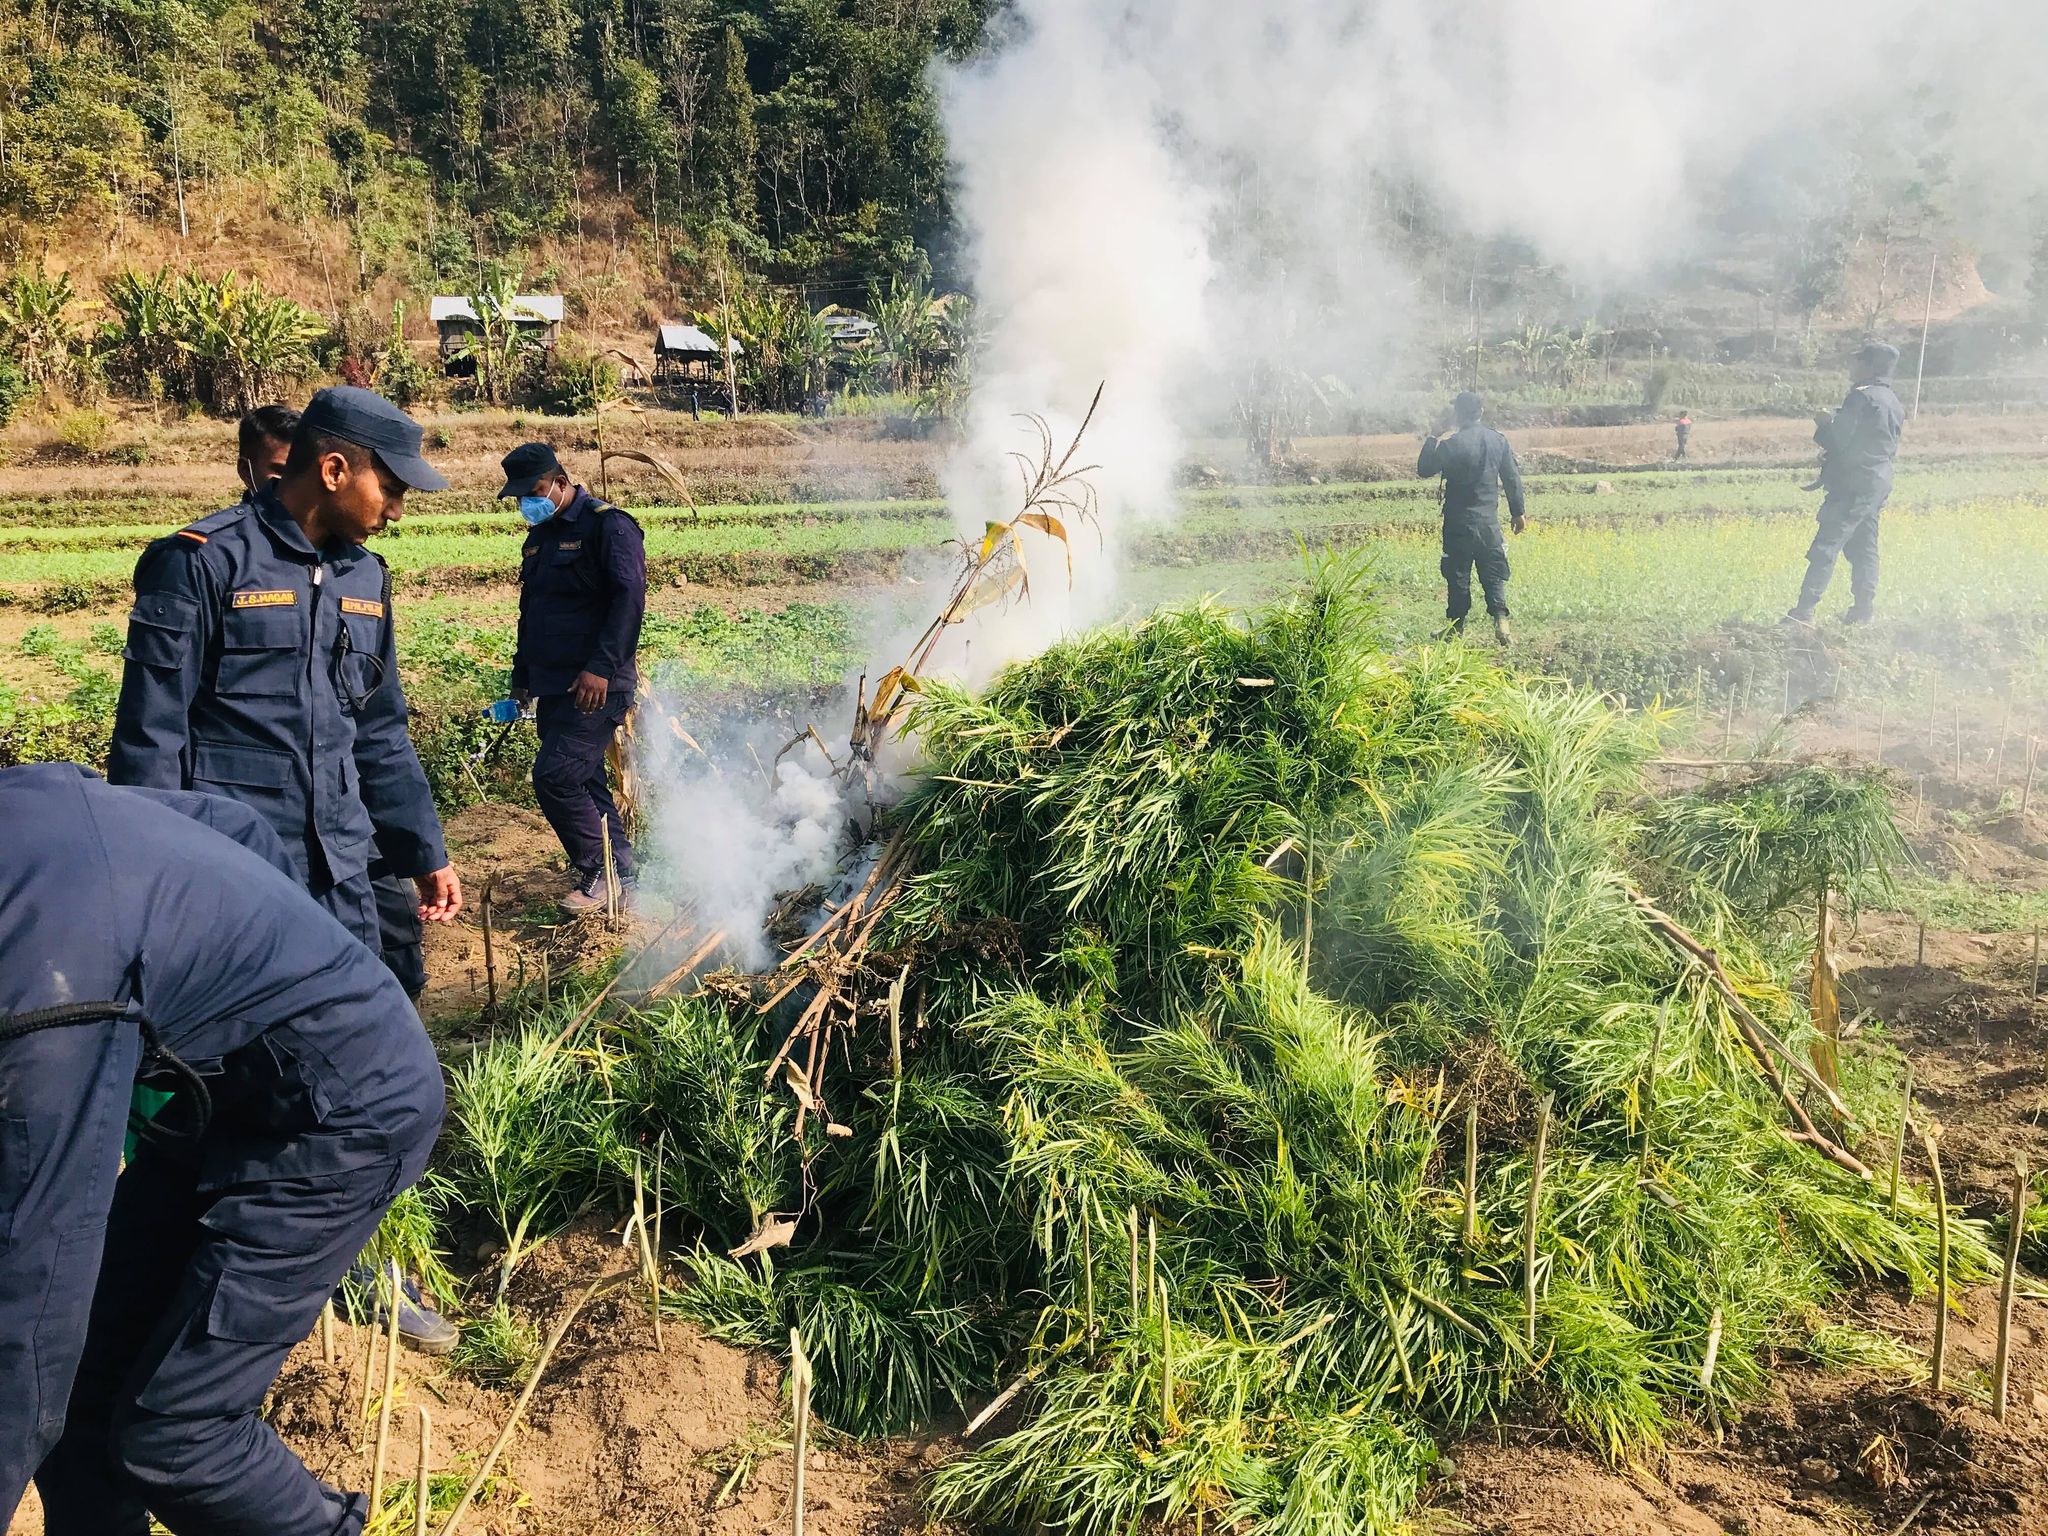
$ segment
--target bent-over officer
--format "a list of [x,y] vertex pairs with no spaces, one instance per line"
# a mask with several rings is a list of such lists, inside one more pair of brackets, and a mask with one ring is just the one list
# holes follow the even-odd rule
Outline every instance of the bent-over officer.
[[1476,566],[1498,643],[1504,646],[1512,641],[1506,592],[1510,569],[1498,513],[1499,494],[1505,489],[1514,533],[1519,534],[1526,528],[1524,490],[1515,456],[1504,436],[1484,424],[1481,396],[1465,390],[1453,400],[1454,431],[1439,429],[1426,436],[1418,460],[1418,477],[1427,479],[1442,475],[1442,573],[1446,581],[1448,632],[1461,634],[1471,607],[1471,575]]
[[1851,387],[1841,407],[1830,416],[1817,416],[1814,437],[1824,454],[1818,485],[1826,491],[1817,515],[1818,529],[1807,553],[1808,569],[1787,624],[1811,625],[1841,556],[1846,552],[1851,568],[1852,604],[1843,617],[1849,624],[1867,622],[1874,616],[1879,574],[1879,517],[1892,488],[1893,465],[1906,413],[1890,379],[1899,357],[1897,348],[1875,340],[1863,346],[1851,361]]
[[[285,847],[251,811],[205,795],[114,787],[70,763],[0,770],[0,824],[9,829],[0,871],[0,1130],[0,1232],[0,1527],[10,1516],[31,1473],[43,1498],[45,1536],[146,1536],[151,1516],[179,1533],[351,1536],[364,1528],[367,1501],[322,1484],[280,1441],[260,1413],[270,1384],[390,1205],[422,1172],[445,1109],[440,1069],[422,1026],[389,971],[299,888]],[[125,1113],[137,1075],[177,1087],[176,1099],[122,1171]]]
[[460,910],[461,896],[425,776],[408,733],[408,711],[397,671],[389,571],[362,543],[400,517],[407,489],[441,489],[447,482],[420,458],[421,428],[370,391],[343,387],[317,392],[297,425],[282,474],[238,504],[153,543],[140,559],[107,771],[116,783],[205,790],[243,801],[270,822],[312,896],[374,953],[382,952],[368,865],[378,851],[416,885],[421,918],[447,922]]
[[559,902],[564,912],[579,913],[606,907],[617,893],[608,890],[605,849],[607,827],[613,870],[621,886],[633,876],[633,851],[606,776],[607,753],[634,698],[637,645],[645,607],[646,571],[643,535],[635,519],[572,482],[548,444],[528,442],[501,460],[506,480],[499,496],[515,498],[529,529],[522,554],[519,620],[511,683],[514,698],[535,702],[540,745],[532,773],[536,797],[575,870],[576,886]]

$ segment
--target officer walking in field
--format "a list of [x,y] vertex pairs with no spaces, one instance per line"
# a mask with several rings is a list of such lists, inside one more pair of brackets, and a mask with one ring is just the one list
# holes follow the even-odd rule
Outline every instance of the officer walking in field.
[[382,951],[368,864],[378,849],[415,884],[422,918],[451,921],[462,901],[423,770],[408,734],[408,713],[397,670],[387,567],[361,543],[400,517],[407,488],[440,489],[447,483],[419,457],[420,428],[388,402],[365,390],[337,387],[316,394],[295,431],[282,475],[242,502],[153,543],[138,563],[122,683],[108,762],[115,783],[203,789],[241,800],[271,823],[312,895],[375,954]]
[[1440,427],[1425,437],[1418,461],[1419,478],[1442,477],[1442,573],[1447,583],[1447,633],[1462,633],[1471,607],[1471,575],[1476,566],[1497,642],[1506,647],[1512,640],[1506,591],[1510,570],[1498,513],[1499,494],[1505,489],[1514,533],[1520,534],[1526,526],[1524,492],[1515,455],[1504,436],[1483,424],[1482,399],[1475,392],[1464,391],[1453,399],[1454,432]]
[[632,702],[637,680],[636,653],[647,593],[643,535],[635,519],[572,483],[548,444],[528,442],[504,457],[501,498],[514,498],[529,529],[522,554],[519,620],[510,687],[521,705],[534,700],[540,744],[532,775],[536,798],[567,853],[577,884],[559,903],[570,914],[605,908],[618,893],[608,888],[605,858],[607,827],[613,871],[621,887],[634,873],[633,851],[606,777],[606,755]]
[[[382,956],[411,999],[418,1000],[426,981],[418,896],[411,881],[393,871],[393,864],[381,848],[369,865]],[[284,473],[292,438],[300,422],[300,412],[280,403],[258,407],[244,415],[238,426],[239,470],[245,502]]]
[[[4,1529],[32,1473],[43,1500],[45,1536],[147,1536],[153,1517],[182,1536],[356,1536],[366,1523],[366,1501],[317,1480],[264,1423],[263,1401],[277,1373],[393,1200],[422,1173],[445,1109],[440,1069],[420,1023],[388,970],[300,888],[293,858],[255,812],[209,795],[113,787],[73,764],[0,770],[0,824],[9,830],[0,872],[0,1253],[0,1525]],[[123,1126],[137,1076],[177,1088],[173,1105],[122,1170]]]
[[1868,622],[1873,616],[1879,576],[1879,516],[1890,494],[1894,462],[1906,413],[1890,379],[1899,357],[1897,348],[1874,340],[1861,347],[1851,362],[1851,387],[1841,407],[1830,416],[1817,416],[1814,440],[1824,452],[1819,482],[1826,493],[1817,516],[1818,529],[1807,553],[1808,569],[1795,606],[1786,616],[1787,624],[1811,626],[1840,556],[1847,554],[1851,568],[1852,604],[1844,616],[1849,624]]

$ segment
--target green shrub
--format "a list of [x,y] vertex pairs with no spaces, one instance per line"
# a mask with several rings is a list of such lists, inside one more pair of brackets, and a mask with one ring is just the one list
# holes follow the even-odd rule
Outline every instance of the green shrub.
[[54,427],[56,440],[66,448],[78,454],[89,456],[97,454],[103,447],[112,425],[110,418],[103,412],[87,408],[77,408],[65,412],[57,418]]

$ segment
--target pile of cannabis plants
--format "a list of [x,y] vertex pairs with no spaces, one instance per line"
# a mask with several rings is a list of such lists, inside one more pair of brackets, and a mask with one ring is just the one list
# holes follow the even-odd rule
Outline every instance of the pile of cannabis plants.
[[[1687,820],[1649,807],[1640,773],[1657,725],[1577,690],[1511,676],[1460,645],[1389,653],[1357,577],[1337,569],[1248,616],[1199,605],[1064,643],[975,693],[926,683],[911,723],[923,766],[890,822],[906,884],[877,930],[856,1020],[797,1091],[763,1079],[802,990],[764,1017],[735,985],[642,1017],[584,1049],[580,1079],[609,1085],[589,1177],[621,1187],[627,1157],[666,1146],[671,1231],[704,1232],[676,1306],[726,1337],[771,1347],[802,1329],[827,1419],[863,1434],[1004,1400],[930,1489],[940,1516],[1104,1534],[1152,1521],[1265,1534],[1396,1530],[1424,1488],[1437,1441],[1506,1410],[1554,1414],[1613,1456],[1654,1444],[1675,1421],[1755,1394],[1777,1352],[1804,1347],[1844,1283],[1863,1275],[1931,1285],[1936,1248],[1929,1202],[1910,1191],[1895,1217],[1846,1149],[1888,1143],[1889,1063],[1849,1049],[1825,1090],[1786,1058],[1812,1048],[1791,925],[1739,836],[1739,799]],[[1856,843],[1828,869],[1886,850],[1865,817],[1818,809],[1799,836]],[[458,1139],[449,1175],[458,1203],[519,1215]],[[1984,1266],[1981,1236],[1965,1225],[1954,1251],[1964,1273]],[[1712,945],[1711,967],[1671,943],[1672,928]]]

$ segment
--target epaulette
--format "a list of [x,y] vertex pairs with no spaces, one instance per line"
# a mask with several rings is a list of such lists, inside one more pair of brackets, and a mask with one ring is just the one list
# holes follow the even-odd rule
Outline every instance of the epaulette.
[[172,537],[202,545],[207,543],[211,535],[245,518],[255,510],[250,502],[244,501],[208,515],[177,531]]

